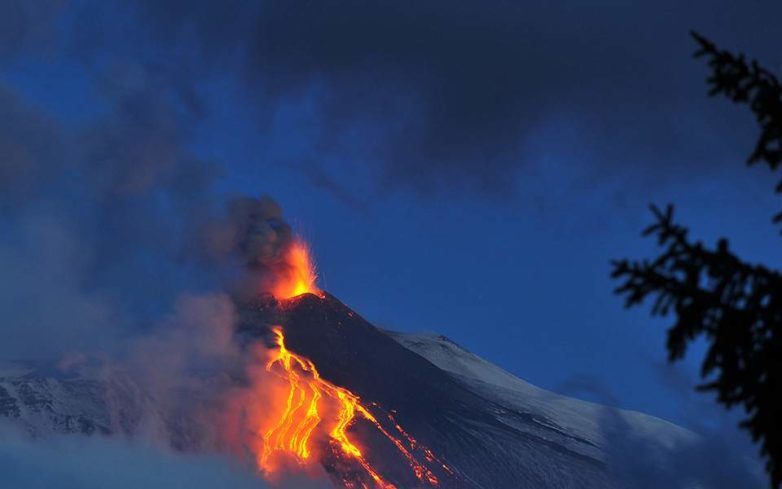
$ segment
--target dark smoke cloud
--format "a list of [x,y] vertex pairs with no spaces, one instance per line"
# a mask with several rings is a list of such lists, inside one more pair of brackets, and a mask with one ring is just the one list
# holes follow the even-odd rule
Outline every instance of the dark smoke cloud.
[[233,253],[237,254],[244,265],[250,269],[265,268],[273,268],[292,241],[292,231],[289,225],[283,220],[282,211],[279,205],[266,195],[259,198],[244,197],[236,198],[229,202],[227,217],[218,227],[214,234],[217,239],[213,246],[217,251],[227,254]]
[[213,262],[225,264],[234,263],[233,274],[223,281],[237,301],[254,300],[261,293],[270,292],[276,283],[284,277],[288,277],[292,270],[292,265],[288,260],[287,252],[294,242],[294,234],[289,224],[284,220],[282,210],[278,204],[268,196],[259,197],[237,197],[228,201],[224,215],[212,219],[202,230],[206,253]]

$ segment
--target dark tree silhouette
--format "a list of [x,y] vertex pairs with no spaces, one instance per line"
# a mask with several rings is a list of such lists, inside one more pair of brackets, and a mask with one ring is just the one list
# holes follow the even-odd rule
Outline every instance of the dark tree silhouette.
[[[659,256],[650,260],[621,260],[613,262],[612,278],[621,281],[615,292],[625,297],[627,307],[638,306],[648,297],[653,297],[652,314],[665,316],[672,313],[677,318],[668,332],[667,346],[670,362],[681,359],[692,341],[702,336],[708,340],[708,348],[701,367],[702,384],[698,386],[699,390],[716,392],[718,402],[728,407],[742,406],[747,414],[741,424],[760,445],[773,488],[782,487],[782,273],[761,265],[749,264],[730,251],[728,241],[722,237],[713,249],[690,239],[687,228],[674,222],[672,206],[662,210],[652,206],[655,222],[643,232],[644,236],[655,236],[662,250]],[[748,105],[760,126],[761,134],[747,164],[764,163],[773,171],[782,163],[782,88],[776,77],[756,62],[720,49],[700,35],[692,33],[699,47],[695,56],[707,59],[710,71],[707,81],[710,95],[724,95],[734,102]],[[773,218],[777,222],[782,221],[781,211]],[[781,181],[775,191],[782,192]]]

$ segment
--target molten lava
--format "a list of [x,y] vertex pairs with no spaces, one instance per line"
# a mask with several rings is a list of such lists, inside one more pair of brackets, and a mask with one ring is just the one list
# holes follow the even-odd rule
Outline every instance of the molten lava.
[[[269,418],[264,432],[259,433],[264,442],[256,454],[258,466],[263,472],[271,474],[278,468],[277,457],[287,457],[302,465],[306,464],[313,455],[313,446],[318,443],[314,438],[325,439],[327,449],[339,460],[356,463],[365,475],[358,480],[347,478],[342,481],[346,487],[358,487],[369,489],[371,484],[380,489],[396,489],[365,456],[364,452],[348,433],[351,426],[358,417],[368,422],[393,444],[421,483],[434,487],[439,485],[438,479],[431,469],[416,459],[413,452],[421,454],[428,463],[437,465],[448,474],[452,474],[451,470],[434,456],[430,450],[422,446],[398,425],[390,414],[386,415],[390,428],[386,428],[361,402],[358,396],[346,389],[335,385],[322,378],[313,362],[287,349],[282,328],[278,326],[273,329],[277,349],[273,351],[266,365],[266,370],[279,376],[287,382],[287,390],[279,412],[264,411],[263,415]],[[388,430],[395,431],[399,435],[394,435]]]
[[321,296],[322,292],[316,287],[317,273],[308,246],[303,240],[297,237],[285,251],[282,259],[285,266],[283,271],[279,273],[273,286],[271,292],[277,299],[288,299],[306,293],[312,293]]

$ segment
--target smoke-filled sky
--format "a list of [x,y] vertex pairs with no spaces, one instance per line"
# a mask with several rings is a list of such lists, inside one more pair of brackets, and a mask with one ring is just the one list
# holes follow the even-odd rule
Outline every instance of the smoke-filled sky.
[[647,204],[673,202],[695,235],[711,242],[724,234],[747,259],[777,264],[780,241],[769,218],[780,205],[766,170],[742,167],[757,132],[748,110],[706,96],[704,65],[691,57],[694,47],[687,31],[694,29],[726,48],[746,52],[782,74],[779,26],[782,4],[775,1],[461,1],[122,1],[0,0],[0,302],[3,357],[50,357],[78,350],[112,350],[161,323],[181,293],[213,292],[226,278],[204,236],[236,197],[269,195],[279,203],[289,223],[313,245],[323,287],[378,325],[404,331],[435,330],[535,385],[569,394],[574,379],[594,379],[623,407],[641,410],[692,427],[703,403],[687,393],[697,371],[694,359],[676,371],[664,364],[665,320],[650,320],[644,311],[624,311],[608,277],[611,258],[649,256],[654,248],[638,236],[649,219]]

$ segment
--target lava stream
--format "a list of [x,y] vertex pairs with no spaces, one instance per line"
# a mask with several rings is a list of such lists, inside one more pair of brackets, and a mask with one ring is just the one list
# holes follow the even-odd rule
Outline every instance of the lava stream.
[[[387,481],[367,459],[362,451],[347,432],[358,415],[369,422],[393,444],[406,461],[419,481],[434,487],[439,485],[438,477],[430,469],[415,458],[412,452],[418,444],[388,415],[394,429],[402,434],[402,440],[392,435],[360,401],[356,395],[321,378],[313,362],[287,349],[282,328],[278,326],[273,328],[277,347],[266,365],[266,370],[275,373],[288,382],[287,395],[282,410],[262,435],[264,445],[257,457],[258,467],[265,472],[272,473],[276,467],[272,460],[277,455],[290,456],[300,464],[306,463],[313,454],[311,446],[313,435],[321,424],[329,423],[327,435],[329,447],[340,457],[356,462],[379,489],[398,489],[395,485]],[[452,473],[448,467],[434,458],[428,449],[423,448],[424,457],[431,463],[436,461],[448,474]],[[344,480],[346,487],[355,487],[354,481]],[[327,403],[331,409],[320,411],[322,403]],[[365,483],[359,482],[363,487],[367,487]]]

